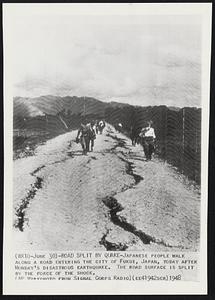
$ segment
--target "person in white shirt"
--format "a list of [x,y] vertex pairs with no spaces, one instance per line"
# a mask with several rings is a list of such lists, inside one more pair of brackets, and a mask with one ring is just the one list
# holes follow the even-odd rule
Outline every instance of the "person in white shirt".
[[92,121],[86,125],[89,129],[90,146],[90,150],[93,151],[94,145],[94,141],[96,138],[95,122],[93,121]]
[[148,126],[142,129],[139,136],[141,137],[141,144],[142,144],[146,159],[147,160],[151,160],[152,158],[152,153],[154,152],[155,148],[154,144],[156,138],[154,129],[152,126],[153,122],[152,121],[148,121],[147,124]]
[[103,131],[103,130],[105,127],[105,123],[102,119],[97,125],[97,133],[98,131],[101,135]]
[[121,124],[123,123],[118,123],[114,126],[115,128],[118,132],[122,132],[123,125]]

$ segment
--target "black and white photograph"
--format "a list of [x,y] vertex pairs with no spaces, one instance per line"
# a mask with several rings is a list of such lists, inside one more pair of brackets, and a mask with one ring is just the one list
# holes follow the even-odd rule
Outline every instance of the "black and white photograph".
[[[207,88],[203,87],[209,65],[204,58],[205,46],[203,32],[203,17],[198,13],[184,13],[176,9],[174,14],[168,11],[158,14],[156,9],[144,14],[138,12],[139,7],[132,4],[122,4],[117,6],[104,4],[101,12],[96,13],[95,5],[46,5],[36,4],[33,9],[26,5],[15,5],[15,12],[7,17],[9,32],[6,44],[10,49],[8,68],[10,76],[10,92],[5,100],[5,104],[10,102],[10,117],[12,166],[11,203],[7,210],[11,213],[9,228],[12,248],[18,253],[27,253],[31,251],[88,251],[129,253],[163,253],[170,258],[171,253],[193,253],[200,254],[202,241],[206,244],[206,236],[201,236],[202,222],[206,222],[201,206],[207,207],[206,193],[202,180],[207,184],[207,179],[202,174],[204,167],[202,161],[203,151],[207,151],[207,117],[209,101]],[[9,5],[5,9],[5,16],[10,9]]]

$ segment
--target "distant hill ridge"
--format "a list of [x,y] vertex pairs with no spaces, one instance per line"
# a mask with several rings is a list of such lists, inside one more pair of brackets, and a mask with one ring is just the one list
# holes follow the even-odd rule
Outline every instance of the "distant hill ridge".
[[19,97],[14,97],[14,116],[18,115],[24,117],[33,117],[38,115],[42,115],[46,114],[51,115],[55,115],[64,110],[67,112],[69,111],[71,115],[76,114],[97,114],[102,115],[107,107],[120,107],[131,106],[127,104],[115,102],[103,102],[94,98],[90,97],[64,96],[66,97],[47,95],[33,98]]
[[[66,113],[70,112],[70,115],[75,115],[79,114],[84,115],[88,115],[92,114],[103,115],[107,108],[114,108],[135,107],[139,106],[132,105],[125,103],[115,102],[117,101],[106,102],[90,97],[65,96],[65,97],[49,95],[45,95],[38,97],[31,98],[25,97],[14,97],[14,117],[22,117],[24,118],[29,117],[33,117],[43,115],[56,115],[60,112],[65,111]],[[177,111],[181,108],[172,106],[167,108],[171,110]]]

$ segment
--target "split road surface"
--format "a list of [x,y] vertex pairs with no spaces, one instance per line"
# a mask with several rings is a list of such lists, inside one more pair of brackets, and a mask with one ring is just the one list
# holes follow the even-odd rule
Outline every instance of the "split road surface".
[[82,153],[80,144],[74,143],[76,131],[69,132],[50,140],[37,148],[34,156],[20,159],[14,161],[14,225],[14,241],[16,249],[31,250],[128,250],[166,251],[198,251],[200,231],[200,191],[190,184],[168,164],[155,158],[150,162],[145,161],[144,154],[140,146],[133,147],[130,140],[123,135],[115,131],[112,126],[107,125],[102,135],[97,135],[94,151],[85,156]]

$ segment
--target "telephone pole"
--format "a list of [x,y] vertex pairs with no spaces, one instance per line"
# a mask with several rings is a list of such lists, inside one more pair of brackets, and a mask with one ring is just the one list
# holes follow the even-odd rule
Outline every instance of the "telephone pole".
[[86,109],[85,96],[84,98],[84,117],[85,119]]

